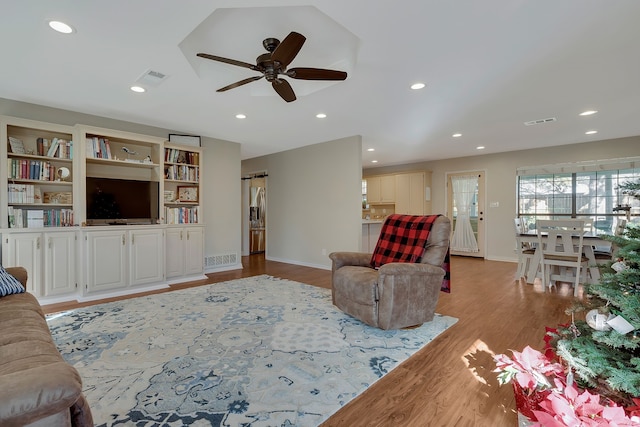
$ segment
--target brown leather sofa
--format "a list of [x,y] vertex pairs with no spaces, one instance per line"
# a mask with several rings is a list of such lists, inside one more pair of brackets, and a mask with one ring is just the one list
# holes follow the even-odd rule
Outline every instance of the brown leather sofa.
[[370,266],[372,254],[356,252],[336,252],[329,254],[332,261],[332,292],[333,304],[346,313],[372,326],[387,330],[420,325],[433,319],[445,273],[442,266],[448,253],[451,229],[450,219],[440,215],[434,222],[425,245],[426,249],[419,263],[406,263],[394,262],[383,265],[377,270]]
[[[41,307],[36,298],[31,294],[27,292],[0,297],[0,426],[7,427],[27,426],[31,427],[94,426],[91,412],[82,392],[82,382],[77,370],[63,360],[53,341]],[[19,266],[5,269],[26,287],[27,271]]]

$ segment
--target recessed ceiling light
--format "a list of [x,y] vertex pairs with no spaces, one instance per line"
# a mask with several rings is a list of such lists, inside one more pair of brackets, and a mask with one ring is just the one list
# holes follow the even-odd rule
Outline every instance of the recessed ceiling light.
[[423,83],[413,83],[415,84],[411,85],[411,89],[416,90],[418,90],[424,88],[426,85]]
[[585,111],[579,114],[581,116],[587,116],[595,114],[599,111],[596,110],[587,110],[589,111]]
[[452,137],[457,138],[462,136],[462,134],[460,133],[456,133],[452,135]]
[[485,149],[485,146],[480,146],[476,147],[477,150],[481,150]]
[[58,32],[66,34],[69,34],[74,32],[73,28],[67,24],[60,21],[57,21],[53,20],[48,23],[51,28]]
[[368,152],[372,152],[376,150],[373,148],[368,148],[367,150]]
[[585,133],[585,134],[590,135],[598,133],[598,131],[596,130],[591,130],[586,132]]
[[245,119],[246,117],[246,115],[244,114],[236,114],[235,118],[236,117],[238,119]]
[[318,118],[325,118],[328,116],[324,113],[319,113],[315,116]]
[[376,160],[372,160],[371,163],[378,163],[378,161]]
[[143,87],[139,86],[131,86],[130,89],[131,90],[138,93],[142,93],[146,91]]

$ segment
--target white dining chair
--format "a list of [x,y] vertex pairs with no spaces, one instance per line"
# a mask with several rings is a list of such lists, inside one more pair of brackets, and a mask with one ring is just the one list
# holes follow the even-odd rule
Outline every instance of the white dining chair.
[[523,226],[522,220],[519,218],[514,218],[514,226],[516,245],[516,252],[518,259],[518,264],[516,276],[517,281],[522,281],[526,277],[530,267],[530,263],[533,261],[535,250],[529,242],[523,242],[520,235],[525,232]]
[[540,267],[542,271],[544,289],[555,285],[556,281],[573,282],[574,290],[574,296],[577,296],[579,284],[586,282],[587,275],[588,259],[583,253],[583,237],[585,232],[583,220],[538,220],[537,225],[538,242],[540,251]]
[[[617,255],[617,250],[619,249],[615,243],[612,243],[608,249],[609,250],[604,250],[598,247],[594,247],[594,256],[597,264],[607,264],[611,262],[616,260],[614,259]],[[622,236],[626,227],[626,219],[618,219],[614,234],[616,236]]]

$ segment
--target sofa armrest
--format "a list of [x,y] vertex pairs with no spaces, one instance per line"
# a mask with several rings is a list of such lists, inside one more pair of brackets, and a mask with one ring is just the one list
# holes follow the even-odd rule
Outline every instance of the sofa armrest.
[[354,266],[371,267],[370,263],[372,254],[368,253],[358,252],[334,252],[328,255],[333,262],[333,271],[334,271],[344,266]]
[[81,380],[76,370],[65,362],[61,361],[57,363],[48,364],[14,372],[0,376],[0,381],[3,385],[0,389],[0,425],[26,425],[56,413],[67,410],[78,400],[82,392]]
[[28,274],[26,269],[22,267],[6,267],[5,270],[10,274],[16,278],[23,286],[26,290],[27,278],[28,280]]

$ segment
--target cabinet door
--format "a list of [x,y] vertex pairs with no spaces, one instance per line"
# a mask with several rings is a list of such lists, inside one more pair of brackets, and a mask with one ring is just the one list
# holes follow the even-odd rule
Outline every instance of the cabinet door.
[[371,177],[366,179],[367,185],[367,201],[369,204],[381,202],[380,193],[381,180],[380,177]]
[[409,174],[400,174],[396,176],[396,192],[395,213],[400,214],[410,214],[410,183]]
[[161,282],[164,278],[164,241],[163,230],[159,229],[151,229],[149,230],[134,230],[129,232],[130,240],[130,254],[129,261],[130,279],[129,284],[133,286],[150,283]]
[[361,251],[364,252],[371,252],[373,251],[369,249],[369,225],[367,224],[362,224],[362,234]]
[[373,253],[376,247],[380,234],[382,226],[382,223],[371,223],[373,224],[369,224],[369,253]]
[[28,272],[27,291],[37,296],[42,296],[41,273],[42,263],[41,259],[42,255],[42,233],[17,233],[11,234],[7,237],[7,257],[5,266],[20,266],[25,268]]
[[76,288],[75,260],[76,236],[75,232],[57,232],[53,233],[44,233],[44,288],[45,296],[52,296],[74,292]]
[[409,208],[408,213],[412,215],[425,215],[425,177],[423,172],[414,173],[408,174],[409,182]]
[[166,241],[165,266],[165,274],[167,278],[175,277],[183,275],[185,269],[184,264],[186,259],[183,248],[184,247],[183,240],[185,231],[181,228],[168,228],[166,231],[165,243]]
[[186,255],[185,264],[185,274],[196,274],[204,272],[204,262],[203,255],[204,251],[203,246],[204,241],[203,236],[203,229],[199,227],[197,228],[186,228],[186,235],[184,255]]
[[390,203],[395,202],[395,175],[389,175],[387,176],[382,176],[380,180],[380,202],[386,203]]
[[124,288],[127,286],[126,246],[126,236],[125,231],[88,232],[86,235],[87,271],[87,278],[86,291],[89,293]]

